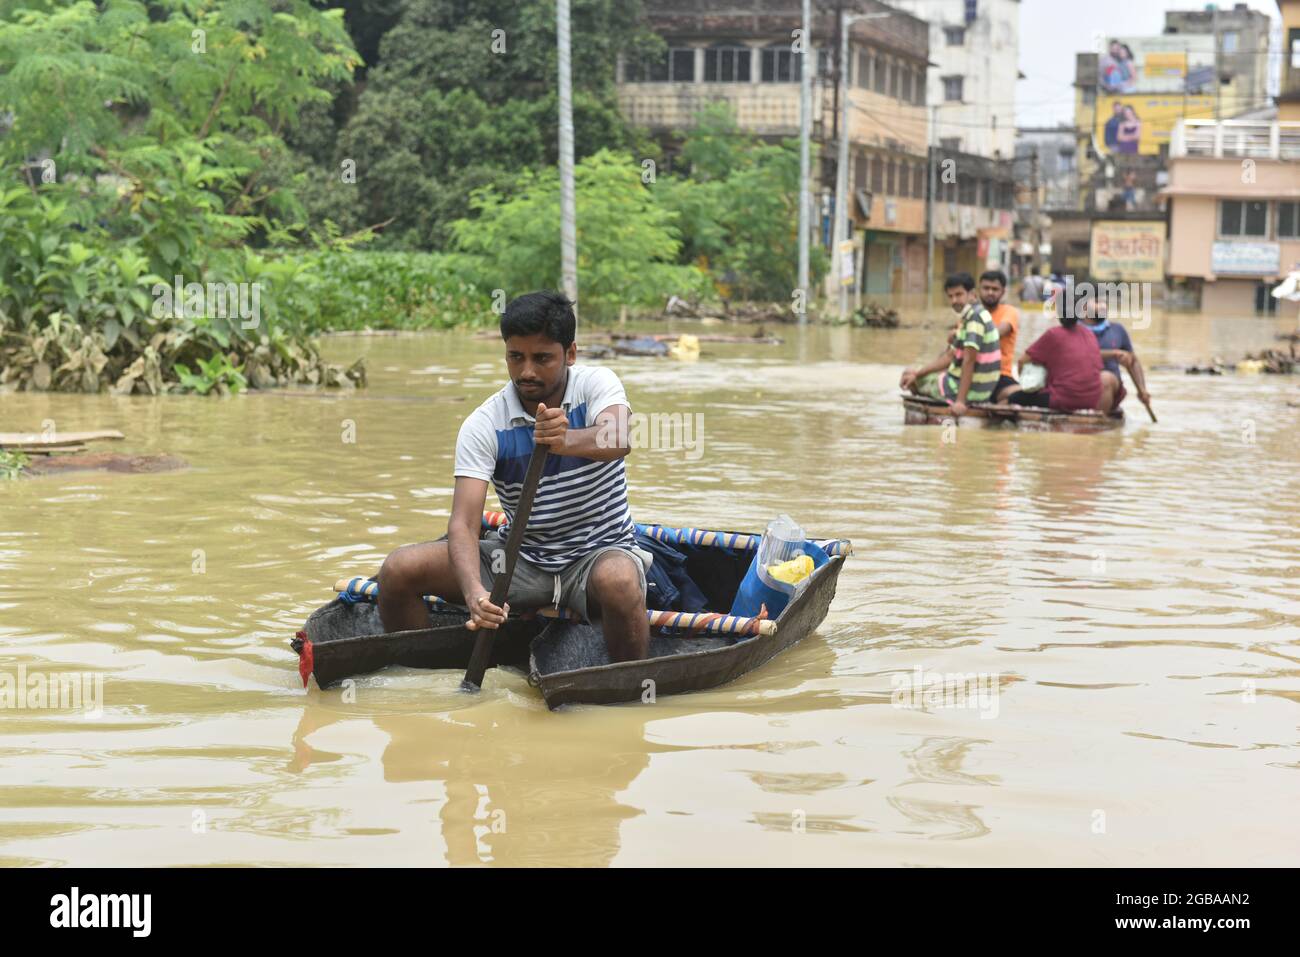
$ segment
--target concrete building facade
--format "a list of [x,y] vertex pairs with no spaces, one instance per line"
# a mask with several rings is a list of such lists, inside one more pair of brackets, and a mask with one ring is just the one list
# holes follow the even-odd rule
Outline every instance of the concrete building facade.
[[1282,22],[1282,57],[1280,87],[1277,97],[1278,119],[1284,121],[1300,121],[1300,0],[1277,0]]
[[1300,121],[1190,120],[1179,123],[1170,149],[1170,183],[1165,192],[1170,204],[1168,276],[1199,296],[1202,310],[1242,315],[1273,310],[1268,291],[1300,263]]
[[[823,212],[819,239],[827,246],[838,126],[838,95],[848,96],[850,154],[848,207],[860,253],[862,291],[879,295],[923,292],[926,273],[926,173],[928,132],[925,100],[929,28],[916,17],[873,0],[841,4],[851,12],[883,15],[851,25],[848,61],[840,66],[837,5],[813,3],[812,46],[818,66],[813,93],[813,141],[822,158],[822,169],[813,171],[815,206]],[[670,157],[676,149],[678,132],[691,129],[699,109],[721,101],[732,106],[740,128],[774,141],[799,135],[800,57],[791,50],[792,32],[802,26],[800,0],[752,0],[722,7],[707,0],[646,0],[644,7],[651,29],[667,42],[667,58],[652,65],[619,62],[617,93],[624,116],[659,138]]]
[[1245,3],[1236,3],[1231,9],[1221,8],[1212,3],[1199,10],[1165,12],[1164,35],[1211,35],[1216,37],[1218,72],[1217,106],[1219,118],[1231,118],[1268,104],[1268,59],[1271,18],[1265,14],[1251,9]]
[[929,24],[929,56],[936,67],[930,71],[927,96],[935,126],[933,144],[947,149],[989,158],[1012,158],[1015,146],[1015,95],[1018,67],[1020,0],[891,0],[893,5],[910,12]]

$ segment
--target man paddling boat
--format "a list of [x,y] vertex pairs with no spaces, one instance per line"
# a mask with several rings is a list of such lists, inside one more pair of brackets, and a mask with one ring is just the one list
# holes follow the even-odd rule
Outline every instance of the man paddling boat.
[[[576,365],[574,305],[558,292],[526,293],[508,304],[500,322],[510,381],[463,422],[457,439],[452,510],[446,540],[403,546],[388,556],[380,570],[379,610],[386,631],[420,629],[429,623],[422,596],[432,593],[469,609],[471,629],[499,627],[512,607],[523,612],[558,605],[602,626],[611,661],[645,659],[650,639],[645,600],[648,556],[635,547],[623,459],[630,450],[627,436],[630,408],[619,378],[608,369]],[[493,580],[504,564],[506,527],[480,540],[481,522],[489,480],[507,516],[513,517],[534,443],[550,447],[505,603],[498,608],[489,598]]]
[[1097,338],[1105,370],[1115,376],[1115,384],[1112,390],[1113,399],[1109,408],[1102,411],[1110,411],[1118,407],[1127,394],[1120,375],[1121,366],[1128,371],[1141,402],[1149,407],[1150,395],[1147,390],[1144,369],[1137,356],[1127,329],[1117,322],[1110,322],[1107,315],[1108,309],[1106,301],[1095,297],[1085,303],[1082,322]]

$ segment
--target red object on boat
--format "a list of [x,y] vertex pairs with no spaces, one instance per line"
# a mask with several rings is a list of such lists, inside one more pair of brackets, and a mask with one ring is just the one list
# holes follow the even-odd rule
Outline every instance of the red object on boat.
[[308,686],[308,679],[314,668],[314,658],[312,642],[308,639],[305,631],[298,631],[295,636],[303,641],[299,654],[300,659],[299,666],[299,673],[302,679],[304,688]]

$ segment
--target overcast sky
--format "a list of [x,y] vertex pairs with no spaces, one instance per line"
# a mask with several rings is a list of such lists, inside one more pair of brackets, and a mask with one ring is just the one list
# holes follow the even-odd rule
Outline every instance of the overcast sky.
[[[1073,122],[1075,54],[1090,50],[1094,33],[1137,36],[1162,34],[1165,10],[1204,10],[1208,4],[1191,0],[1022,0],[1019,37],[1019,70],[1027,78],[1019,82],[1016,97],[1017,126],[1050,125]],[[1276,0],[1244,0],[1249,7],[1269,15],[1277,26],[1281,21]],[[1231,9],[1237,0],[1218,4],[1221,9]]]

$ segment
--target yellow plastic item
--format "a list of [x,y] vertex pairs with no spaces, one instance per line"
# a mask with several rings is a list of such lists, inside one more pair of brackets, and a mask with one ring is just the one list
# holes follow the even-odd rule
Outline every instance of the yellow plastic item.
[[669,355],[673,358],[686,361],[693,361],[699,358],[700,352],[698,336],[687,334],[683,334],[678,337],[677,342],[669,347]]
[[768,566],[767,571],[770,577],[778,581],[788,584],[795,584],[812,574],[815,566],[812,557],[804,554],[787,561]]
[[1256,374],[1262,371],[1265,365],[1264,361],[1258,360],[1240,360],[1236,366],[1236,371],[1240,373]]

